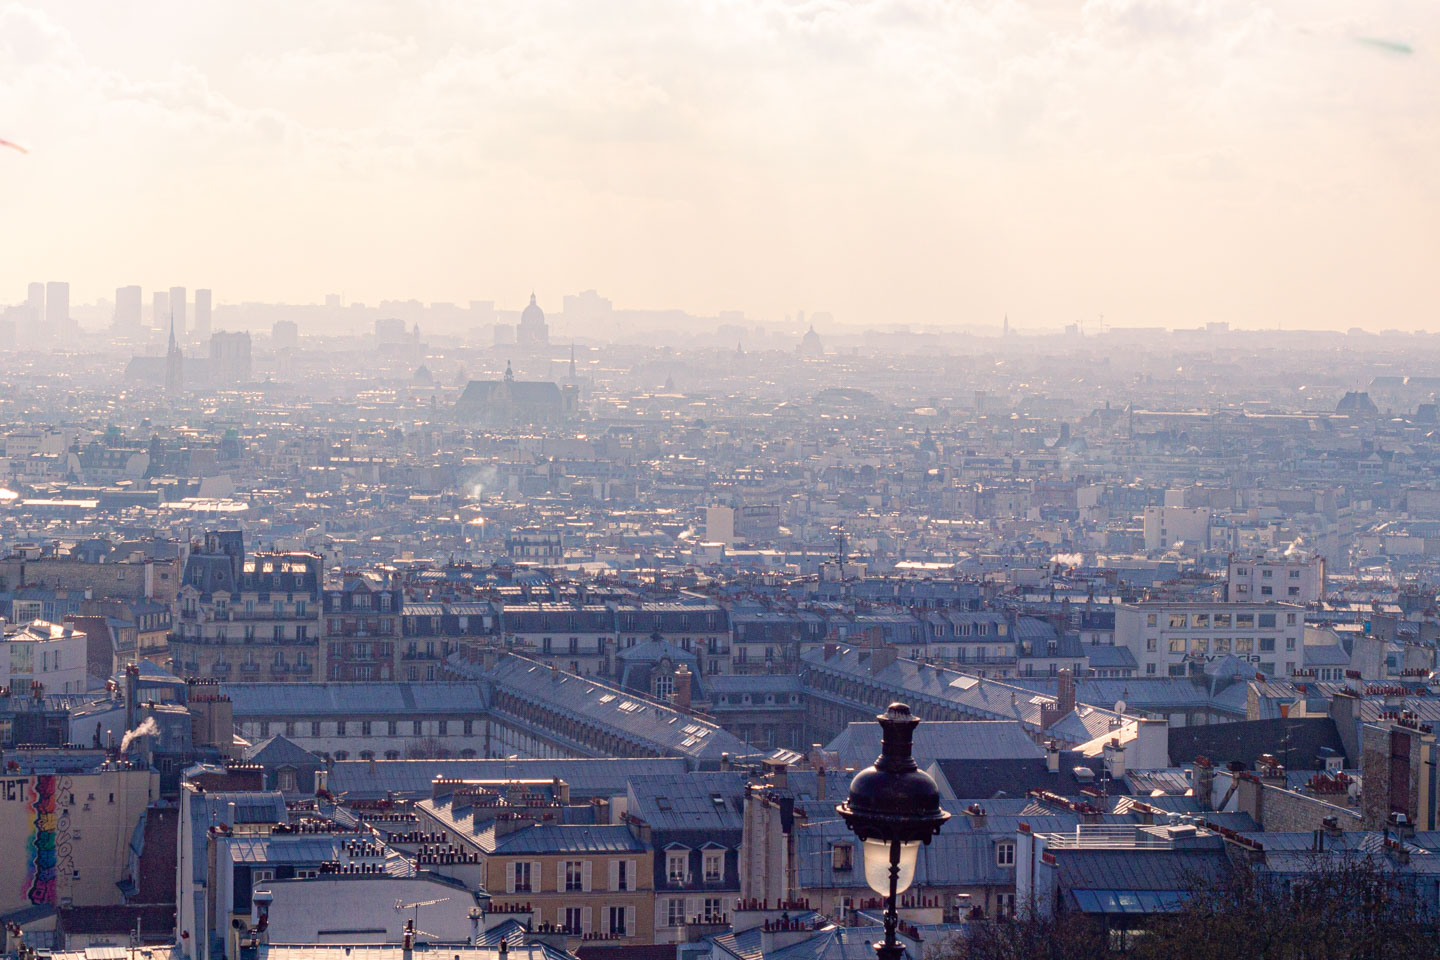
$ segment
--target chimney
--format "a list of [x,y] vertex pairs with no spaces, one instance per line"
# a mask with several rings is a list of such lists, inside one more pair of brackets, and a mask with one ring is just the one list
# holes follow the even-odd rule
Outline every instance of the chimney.
[[126,732],[133,730],[138,726],[138,690],[139,672],[137,664],[126,665],[124,676],[125,689],[124,693],[125,705],[125,726]]
[[763,770],[769,777],[773,786],[779,789],[785,789],[788,785],[788,765],[783,761],[768,758],[762,761]]
[[252,902],[255,909],[255,917],[253,929],[260,943],[268,943],[268,924],[270,907],[273,900],[273,893],[268,890],[261,890],[254,893],[252,897]]
[[1050,740],[1045,743],[1047,772],[1054,774],[1059,772],[1060,764],[1060,749],[1058,743],[1054,740]]
[[692,675],[687,666],[681,665],[674,673],[675,707],[682,712],[690,713],[692,709]]
[[825,660],[831,660],[838,652],[839,644],[828,639],[823,645],[823,655]]
[[823,803],[826,799],[826,770],[824,766],[820,766],[817,770],[817,802]]
[[472,907],[468,913],[468,918],[470,922],[470,932],[469,943],[473,945],[478,943],[480,932],[480,922],[482,914],[478,907]]
[[1125,748],[1117,738],[1111,738],[1105,745],[1103,750],[1105,769],[1112,780],[1122,779],[1126,773],[1126,753]]
[[1076,702],[1074,680],[1071,670],[1067,669],[1060,669],[1058,676],[1057,707],[1062,718],[1074,711]]
[[877,674],[895,662],[898,655],[896,649],[881,638],[878,628],[871,631],[871,637],[872,643],[870,661],[870,671],[872,676]]
[[1200,809],[1207,811],[1213,809],[1214,780],[1215,776],[1213,763],[1206,757],[1201,756],[1195,760],[1193,778],[1193,794]]
[[403,960],[413,960],[414,929],[413,920],[406,919],[402,942],[402,954]]

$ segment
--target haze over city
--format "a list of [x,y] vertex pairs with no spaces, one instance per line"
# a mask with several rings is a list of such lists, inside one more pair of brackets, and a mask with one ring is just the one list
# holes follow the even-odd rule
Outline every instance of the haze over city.
[[220,0],[119,3],[0,0],[0,774],[0,960],[1435,960],[1440,936],[1440,182],[1440,5],[1409,2],[1182,0]]
[[405,299],[466,302],[535,289],[544,301],[593,286],[627,307],[734,310],[771,323],[807,304],[847,324],[923,323],[1051,329],[1102,315],[1119,325],[1434,329],[1440,126],[1440,11],[1431,3],[1094,1],[1087,3],[796,2],[680,3],[146,3],[143,17],[122,5],[8,2],[0,7],[0,135],[32,150],[0,156],[0,215],[27,228],[5,245],[6,278],[69,279],[80,304],[127,285],[209,284],[222,302]]

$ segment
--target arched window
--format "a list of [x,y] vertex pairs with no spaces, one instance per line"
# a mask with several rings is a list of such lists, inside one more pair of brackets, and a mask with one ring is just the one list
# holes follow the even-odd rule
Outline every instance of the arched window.
[[369,750],[362,750],[359,755],[359,759],[367,761],[375,759],[374,751]]
[[661,673],[656,676],[654,683],[654,694],[657,698],[664,699],[670,697],[673,693],[673,676],[666,673]]
[[337,751],[334,756],[336,761],[341,762],[348,760],[348,751]]
[[385,760],[399,760],[401,755],[399,751],[393,750],[389,750],[385,752]]

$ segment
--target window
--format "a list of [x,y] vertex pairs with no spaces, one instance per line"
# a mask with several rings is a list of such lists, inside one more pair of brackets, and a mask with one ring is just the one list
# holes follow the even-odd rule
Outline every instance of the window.
[[1231,624],[1231,615],[1228,613],[1215,613],[1212,618],[1214,628],[1230,628]]
[[583,865],[581,861],[565,861],[564,866],[564,889],[568,892],[583,891]]
[[618,891],[626,891],[631,889],[630,862],[622,860],[616,863],[615,874],[615,884],[614,889]]
[[1235,626],[1238,628],[1253,628],[1255,625],[1255,615],[1252,613],[1237,613],[1235,616]]
[[1015,843],[1011,841],[1004,841],[997,844],[996,849],[996,864],[1003,867],[1013,867],[1015,864]]
[[684,910],[684,900],[680,898],[668,898],[666,916],[668,926],[675,927],[683,925],[685,921]]
[[419,736],[423,734],[423,721],[417,720],[412,721],[412,735]]
[[1169,629],[1184,629],[1187,624],[1187,616],[1182,613],[1169,615]]
[[1169,652],[1173,654],[1184,654],[1186,651],[1186,641],[1182,638],[1173,638],[1169,640]]
[[582,932],[581,908],[577,907],[565,907],[563,913],[563,925],[567,931],[573,934],[577,934]]
[[444,736],[448,735],[448,721],[444,720],[439,720],[437,726],[437,736]]
[[297,772],[294,768],[285,767],[277,771],[277,788],[282,792],[296,792],[298,789],[297,778]]
[[1157,672],[1157,666],[1154,662],[1146,663],[1146,675],[1155,675]]
[[1156,627],[1158,624],[1158,614],[1147,614],[1146,625],[1149,627]]
[[1262,637],[1260,640],[1260,652],[1265,653],[1274,652],[1275,648],[1275,637]]
[[1236,638],[1234,642],[1235,644],[1235,652],[1238,654],[1249,654],[1253,652],[1253,638]]
[[1168,668],[1168,675],[1172,677],[1181,677],[1185,675],[1186,668],[1184,664],[1171,664]]
[[837,843],[832,849],[832,869],[836,872],[848,872],[853,870],[854,857],[852,844],[846,843]]
[[271,881],[275,880],[275,872],[273,868],[255,868],[252,872],[252,883],[259,883]]
[[532,892],[532,864],[527,861],[520,861],[512,864],[514,880],[513,884],[514,892]]
[[1262,613],[1258,615],[1258,624],[1259,628],[1274,628],[1276,625],[1276,614],[1272,613]]
[[361,735],[367,737],[372,735],[372,721],[361,721]]
[[628,934],[627,925],[627,918],[628,908],[623,906],[610,906],[609,911],[609,934],[623,936]]
[[1191,619],[1191,626],[1195,628],[1209,628],[1209,614],[1194,614]]
[[1286,618],[1286,624],[1290,626],[1296,625],[1297,621],[1297,614],[1293,613],[1287,613]]
[[1267,585],[1261,587],[1261,596],[1269,596],[1273,595],[1273,588]]
[[703,914],[702,918],[705,923],[717,923],[721,922],[723,915],[723,910],[721,904],[721,899],[717,897],[706,897],[703,902]]
[[720,850],[706,850],[703,854],[703,874],[705,883],[718,883],[722,881],[724,872],[724,853]]
[[1216,655],[1228,654],[1229,650],[1230,642],[1228,638],[1215,638],[1213,642],[1213,650]]
[[336,721],[336,736],[346,736],[346,721]]
[[1262,570],[1262,579],[1269,579],[1273,577],[1273,570],[1268,568]]
[[1294,651],[1296,648],[1296,638],[1291,637],[1286,639],[1285,644],[1285,649],[1288,651]]
[[1197,638],[1191,641],[1191,652],[1204,655],[1208,653],[1209,647],[1209,643],[1208,638]]
[[398,722],[393,720],[387,722],[387,734],[392,737],[398,735]]
[[321,736],[321,722],[311,722],[310,727],[310,735],[313,737],[317,737]]
[[1146,650],[1149,652],[1155,652],[1157,648],[1157,638],[1147,638],[1146,643]]
[[473,720],[467,720],[469,719],[463,721],[463,735],[469,736],[473,734]]
[[667,878],[671,884],[683,884],[688,882],[688,851],[681,850],[679,851],[668,851],[666,860],[667,866]]

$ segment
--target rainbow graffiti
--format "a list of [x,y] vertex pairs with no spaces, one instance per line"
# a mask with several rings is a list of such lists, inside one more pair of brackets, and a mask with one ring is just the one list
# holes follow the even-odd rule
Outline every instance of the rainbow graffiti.
[[58,901],[56,840],[57,836],[57,777],[53,775],[37,775],[33,784],[33,793],[29,807],[34,816],[33,829],[27,842],[27,851],[29,864],[25,894],[31,903],[55,905]]

